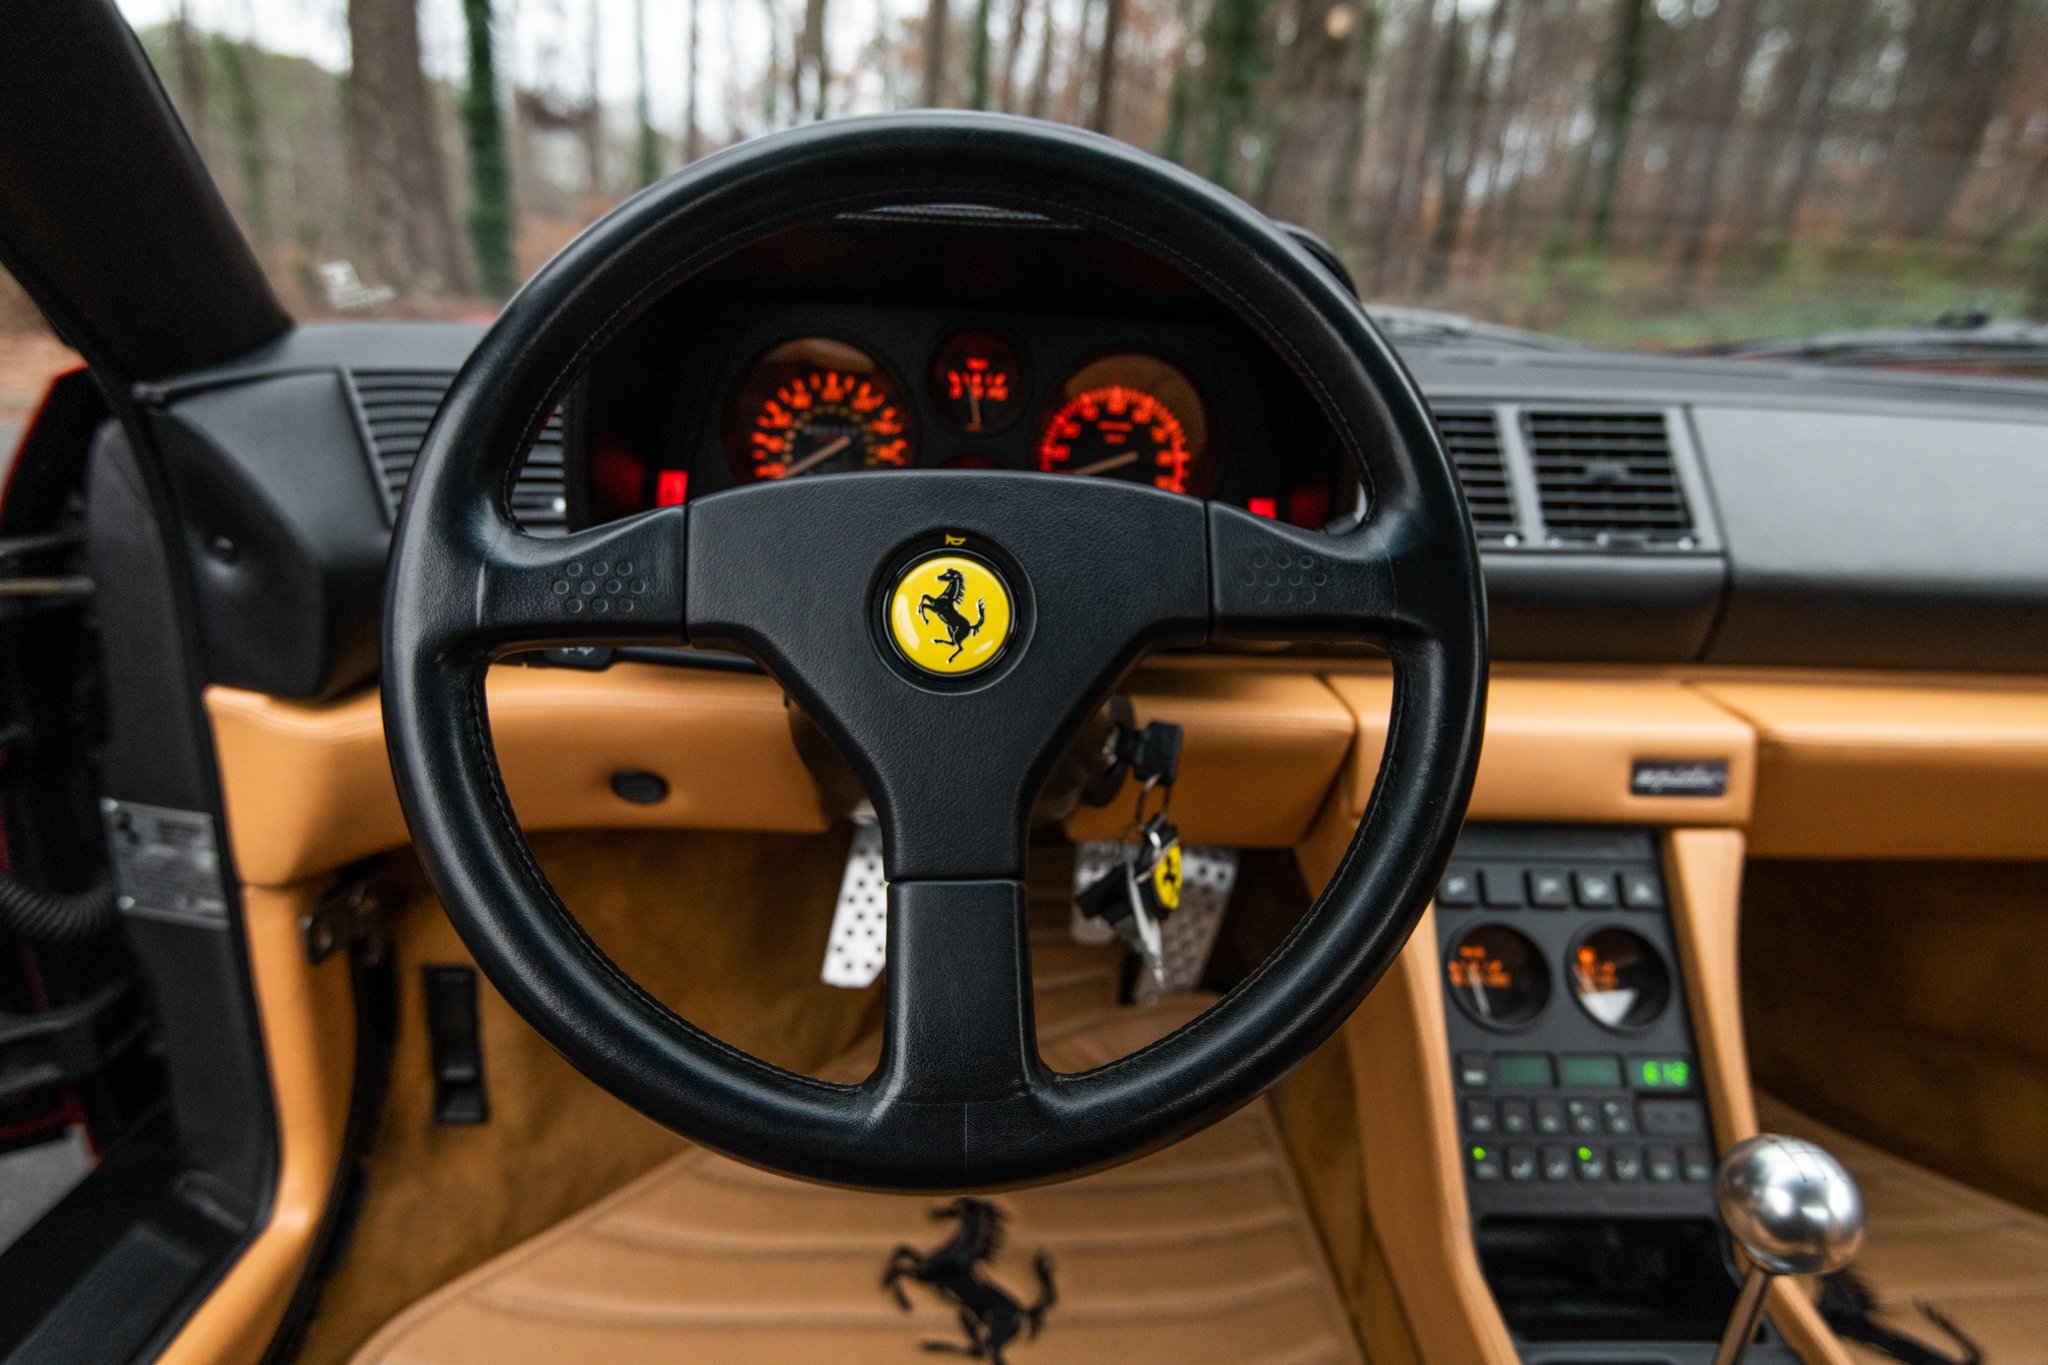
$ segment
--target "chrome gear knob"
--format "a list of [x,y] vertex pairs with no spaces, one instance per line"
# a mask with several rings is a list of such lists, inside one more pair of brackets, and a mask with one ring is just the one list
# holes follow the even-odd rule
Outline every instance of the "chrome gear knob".
[[1840,1163],[1815,1143],[1785,1136],[1761,1135],[1736,1144],[1723,1158],[1717,1179],[1717,1202],[1725,1225],[1752,1263],[1714,1359],[1716,1365],[1737,1365],[1754,1338],[1770,1280],[1777,1275],[1827,1274],[1847,1267],[1860,1247],[1864,1229],[1864,1206],[1858,1186]]
[[1754,1263],[1773,1274],[1806,1275],[1831,1273],[1848,1265],[1860,1248],[1864,1230],[1864,1208],[1860,1191],[1847,1171],[1826,1150],[1804,1139],[1764,1134],[1736,1144],[1722,1161],[1717,1179],[1717,1202],[1727,1229]]

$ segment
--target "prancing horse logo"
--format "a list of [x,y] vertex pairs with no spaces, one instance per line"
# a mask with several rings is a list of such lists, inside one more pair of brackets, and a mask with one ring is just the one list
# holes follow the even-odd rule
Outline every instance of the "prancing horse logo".
[[1017,605],[1009,586],[990,560],[974,552],[950,547],[912,562],[896,576],[884,605],[886,629],[900,659],[920,671],[942,677],[960,678],[990,666],[1004,653],[1017,626]]
[[925,594],[917,606],[919,620],[928,622],[931,616],[937,615],[946,633],[945,640],[934,639],[933,643],[950,646],[952,650],[947,662],[957,661],[968,640],[978,636],[987,619],[987,606],[985,597],[976,599],[977,619],[970,622],[959,608],[966,591],[964,574],[958,569],[949,567],[940,572],[938,577],[943,586],[939,594]]

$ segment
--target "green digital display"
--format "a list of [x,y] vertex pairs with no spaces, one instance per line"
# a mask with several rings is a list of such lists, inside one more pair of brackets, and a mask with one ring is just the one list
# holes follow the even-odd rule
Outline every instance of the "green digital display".
[[1498,1083],[1507,1086],[1524,1086],[1547,1087],[1554,1083],[1551,1059],[1547,1054],[1504,1054],[1495,1057],[1495,1076]]
[[1637,1057],[1631,1060],[1631,1081],[1635,1089],[1665,1091],[1690,1089],[1693,1081],[1692,1062],[1683,1058]]
[[1560,1058],[1560,1071],[1563,1085],[1571,1086],[1619,1088],[1623,1083],[1621,1060],[1613,1054],[1569,1055]]

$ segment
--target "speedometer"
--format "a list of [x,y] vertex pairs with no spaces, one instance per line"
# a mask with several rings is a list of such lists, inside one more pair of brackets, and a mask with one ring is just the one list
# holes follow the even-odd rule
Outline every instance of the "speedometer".
[[777,480],[812,473],[907,467],[915,454],[908,410],[893,379],[871,356],[852,345],[822,336],[784,342],[748,364],[730,398],[725,423],[727,460],[737,481]]
[[1061,387],[1046,418],[1037,453],[1039,470],[1150,483],[1167,491],[1198,494],[1206,492],[1211,480],[1206,454],[1206,423],[1201,403],[1189,381],[1179,370],[1157,357],[1129,354],[1107,357],[1079,370]]

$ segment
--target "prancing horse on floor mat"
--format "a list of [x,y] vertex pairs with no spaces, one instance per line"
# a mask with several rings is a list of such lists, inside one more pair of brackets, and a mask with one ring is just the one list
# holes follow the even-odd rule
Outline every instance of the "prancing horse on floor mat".
[[1027,1308],[979,1270],[1001,1250],[1003,1213],[982,1200],[962,1197],[932,1210],[934,1220],[956,1219],[959,1224],[950,1238],[930,1252],[921,1254],[908,1245],[899,1246],[891,1256],[881,1282],[907,1313],[912,1306],[900,1282],[905,1276],[930,1285],[956,1309],[967,1343],[929,1341],[922,1343],[925,1350],[963,1355],[1004,1365],[1004,1348],[1022,1333],[1035,1340],[1056,1297],[1051,1260],[1042,1250],[1032,1258],[1040,1292],[1035,1304]]

